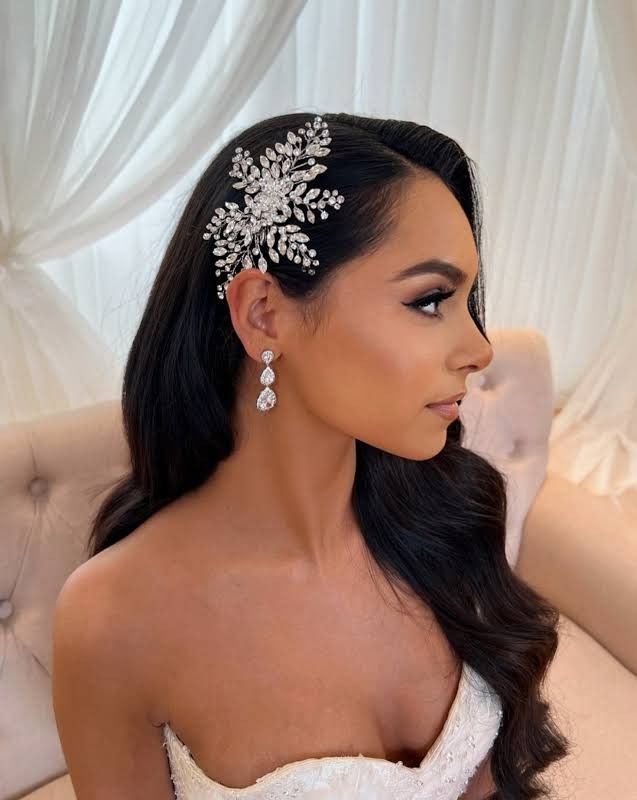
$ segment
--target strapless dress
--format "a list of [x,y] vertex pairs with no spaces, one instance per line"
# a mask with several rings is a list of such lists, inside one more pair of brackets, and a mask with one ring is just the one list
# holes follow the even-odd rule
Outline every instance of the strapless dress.
[[250,786],[239,788],[225,786],[204,773],[196,763],[188,748],[166,722],[163,727],[163,738],[177,800],[282,800],[292,798],[303,800],[458,800],[464,792],[473,774],[488,755],[501,725],[502,710],[499,696],[484,679],[464,661],[456,695],[443,728],[419,766],[409,768],[402,763],[365,755],[329,756],[301,759],[278,767],[259,778]]

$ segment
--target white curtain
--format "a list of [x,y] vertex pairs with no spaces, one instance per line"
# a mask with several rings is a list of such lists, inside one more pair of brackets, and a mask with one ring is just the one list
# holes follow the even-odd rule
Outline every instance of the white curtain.
[[[112,225],[64,252],[37,254],[49,258],[43,269],[109,346],[119,366],[123,362],[165,244],[196,179],[222,143],[236,131],[260,118],[293,110],[334,110],[411,119],[432,126],[456,138],[477,163],[484,197],[488,327],[534,327],[546,335],[553,359],[556,414],[550,467],[598,492],[614,493],[637,485],[637,465],[634,460],[637,375],[630,348],[637,344],[631,320],[637,310],[637,179],[634,168],[634,78],[622,67],[613,66],[614,93],[610,91],[608,65],[616,63],[617,44],[608,42],[611,29],[633,57],[637,50],[631,24],[635,1],[550,0],[308,0],[293,21],[290,17],[298,4],[280,3],[269,19],[279,38],[271,58],[230,112],[216,115],[206,143],[191,158],[143,211],[121,204],[129,196],[130,184],[118,195],[120,212],[102,217]],[[140,22],[136,34],[126,27],[111,31],[113,49],[138,48],[165,16],[184,4],[128,1],[119,11],[137,9]],[[136,178],[141,181],[164,161],[167,174],[190,130],[190,118],[165,108],[166,146],[153,163],[148,152],[141,153]],[[223,58],[213,59],[226,42],[215,29],[215,46],[203,69],[211,91],[227,81]],[[191,91],[191,73],[177,62],[153,89],[159,92],[171,81]],[[90,129],[77,139],[87,160],[101,148],[98,117],[96,138]],[[117,92],[130,81],[129,69],[110,85]],[[197,6],[197,24],[205,28],[208,6]],[[63,4],[68,17],[78,14],[78,6]],[[599,21],[609,15],[616,17],[606,30]],[[100,111],[113,117],[109,100]],[[12,4],[14,14],[30,3]],[[241,4],[227,2],[224,13]],[[618,64],[633,63],[624,54]],[[237,18],[244,26],[250,15]]]
[[[623,491],[637,487],[637,250],[633,248],[625,253],[628,268],[622,301],[615,312],[612,324],[585,372],[554,421],[551,435],[549,468],[586,487],[597,494],[610,494],[616,499]],[[637,0],[594,0],[592,9],[598,47],[600,67],[613,126],[625,166],[628,184],[633,189],[624,206],[626,224],[634,229],[637,221],[637,200],[635,190],[637,175]]]
[[600,64],[612,112],[612,116],[626,161],[633,173],[637,173],[637,0],[594,0],[593,10],[600,51]]
[[0,342],[2,346],[0,378],[0,421],[22,419],[100,400],[116,394],[121,376],[120,364],[108,345],[39,266],[47,259],[66,257],[135,218],[175,184],[207,149],[249,97],[297,18],[305,0],[180,0],[154,0],[150,3],[109,0],[70,0],[43,3],[36,0],[4,0],[0,7]]

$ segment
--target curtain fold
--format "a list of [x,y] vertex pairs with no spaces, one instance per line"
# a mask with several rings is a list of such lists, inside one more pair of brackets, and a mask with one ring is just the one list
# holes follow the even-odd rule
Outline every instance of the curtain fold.
[[593,7],[600,58],[600,63],[609,103],[612,109],[612,117],[626,162],[633,173],[637,174],[637,0],[593,0]]
[[34,0],[6,0],[0,6],[0,122],[0,333],[3,351],[0,379],[0,421],[8,422],[104,399],[118,393],[122,370],[111,350],[40,268],[44,260],[65,257],[111,233],[153,204],[212,146],[237,111],[246,103],[289,33],[306,0],[155,0],[151,3],[75,0],[44,4]]
[[[624,254],[627,261],[627,278],[621,303],[597,352],[554,420],[550,440],[549,468],[597,494],[609,495],[617,502],[622,492],[637,489],[637,359],[634,354],[637,344],[637,238],[633,235],[637,224],[637,38],[637,0],[592,0],[593,24],[606,100],[619,145],[619,155],[629,174],[625,181],[632,190],[623,204],[624,215],[620,223],[618,240],[621,241],[622,226],[631,225],[634,246]],[[607,197],[601,191],[596,199]]]

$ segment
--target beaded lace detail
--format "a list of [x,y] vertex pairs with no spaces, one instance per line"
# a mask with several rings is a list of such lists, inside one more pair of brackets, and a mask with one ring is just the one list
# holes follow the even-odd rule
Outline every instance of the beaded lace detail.
[[465,662],[455,698],[442,731],[418,767],[407,767],[403,763],[364,755],[309,758],[285,764],[258,778],[254,784],[241,788],[231,788],[217,782],[203,772],[196,763],[187,747],[166,722],[163,727],[164,739],[177,800],[282,800],[287,797],[305,800],[458,800],[466,788],[471,778],[490,750],[501,725],[502,709],[499,696],[486,681]]

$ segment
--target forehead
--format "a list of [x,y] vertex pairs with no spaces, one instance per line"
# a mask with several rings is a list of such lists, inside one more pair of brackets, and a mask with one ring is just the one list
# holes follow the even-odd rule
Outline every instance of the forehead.
[[407,180],[392,213],[393,221],[380,244],[373,250],[351,260],[330,289],[332,301],[350,312],[354,299],[360,308],[375,308],[379,298],[387,298],[410,287],[424,287],[422,275],[431,275],[431,269],[422,262],[437,261],[452,265],[450,270],[443,271],[451,285],[469,287],[473,285],[479,273],[479,259],[470,223],[459,202],[441,180],[433,175],[424,172],[424,176]]
[[431,259],[436,259],[457,265],[468,277],[470,286],[478,273],[478,254],[469,221],[461,205],[442,181],[434,176],[424,176],[407,180],[393,211],[393,222],[380,245],[372,252],[353,260],[348,271],[350,279],[367,281],[367,288],[378,288],[378,283],[385,283],[407,267]]
[[457,264],[473,277],[477,268],[478,256],[470,223],[462,207],[448,187],[439,178],[426,176],[407,181],[396,208],[396,224],[385,240],[386,253],[392,252],[416,260],[434,257]]
[[[353,260],[343,275],[343,290],[376,292],[382,287],[386,288],[389,280],[399,281],[398,274],[411,266],[427,260],[435,259],[455,264],[467,277],[471,286],[478,273],[478,255],[470,224],[461,206],[452,193],[439,178],[425,174],[425,176],[407,180],[393,212],[394,223],[374,251]],[[404,284],[409,286],[409,281],[416,278],[408,278]]]

